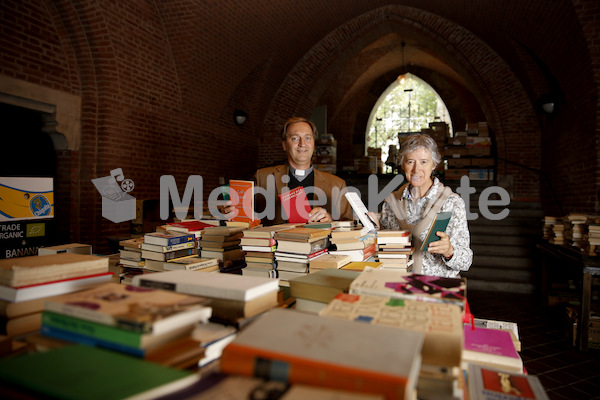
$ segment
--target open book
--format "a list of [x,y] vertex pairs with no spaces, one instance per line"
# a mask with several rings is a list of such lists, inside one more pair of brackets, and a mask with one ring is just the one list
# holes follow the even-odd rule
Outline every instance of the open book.
[[368,231],[377,230],[377,226],[374,221],[370,218],[368,214],[368,210],[361,199],[357,193],[351,192],[345,193],[345,195],[354,212],[357,216],[364,227],[366,227],[370,230]]

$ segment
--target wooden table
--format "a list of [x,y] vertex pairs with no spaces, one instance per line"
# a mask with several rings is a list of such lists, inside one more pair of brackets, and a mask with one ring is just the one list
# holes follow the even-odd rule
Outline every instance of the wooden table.
[[595,275],[600,276],[600,257],[589,256],[582,253],[575,248],[568,246],[554,245],[544,241],[537,244],[537,247],[541,254],[542,264],[542,293],[546,301],[547,298],[549,281],[549,274],[560,275],[568,278],[568,274],[573,274],[579,280],[577,287],[580,301],[577,332],[577,345],[580,350],[585,351],[588,349],[589,319],[592,306],[591,298],[592,292],[592,280]]

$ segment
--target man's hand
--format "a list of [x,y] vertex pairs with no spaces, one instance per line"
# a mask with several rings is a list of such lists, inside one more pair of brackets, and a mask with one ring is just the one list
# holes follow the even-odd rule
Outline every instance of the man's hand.
[[449,236],[445,232],[439,231],[435,234],[442,239],[430,243],[427,251],[431,253],[442,254],[446,259],[450,259],[452,257],[454,249],[450,242]]
[[309,213],[309,216],[308,223],[317,222],[329,222],[333,221],[329,213],[324,209],[320,207],[315,207],[317,208],[313,208]]

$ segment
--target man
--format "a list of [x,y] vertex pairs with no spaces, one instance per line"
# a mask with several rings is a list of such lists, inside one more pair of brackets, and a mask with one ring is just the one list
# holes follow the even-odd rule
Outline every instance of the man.
[[[314,169],[311,162],[315,147],[315,140],[318,133],[313,122],[305,118],[295,117],[285,122],[282,132],[282,146],[287,155],[288,164],[264,168],[257,171],[255,175],[256,186],[269,191],[268,179],[274,180],[277,195],[281,194],[284,188],[293,189],[300,186],[304,187],[309,200],[316,200],[320,203],[325,202],[324,207],[316,206],[309,213],[308,222],[331,222],[334,215],[337,219],[352,220],[352,210],[342,191],[346,186],[344,180],[332,174]],[[278,224],[285,223],[281,210],[281,203],[277,197],[275,201],[275,218],[267,221],[263,219],[263,224]],[[259,204],[257,211],[262,211],[265,202],[258,199],[257,204]],[[233,207],[227,207],[224,212],[233,212]]]

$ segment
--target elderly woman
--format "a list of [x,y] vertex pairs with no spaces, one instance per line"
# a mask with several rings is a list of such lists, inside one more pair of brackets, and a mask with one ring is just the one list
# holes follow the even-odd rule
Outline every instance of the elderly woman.
[[[466,217],[465,203],[459,196],[431,175],[442,159],[436,143],[430,136],[423,134],[410,135],[402,145],[399,156],[399,164],[403,169],[408,182],[397,191],[388,196],[384,202],[380,222],[373,213],[369,213],[375,220],[380,228],[390,230],[409,230],[412,234],[415,250],[413,254],[413,272],[419,274],[446,277],[455,277],[462,271],[468,270],[472,262],[473,253],[470,247],[470,237]],[[426,251],[419,252],[418,248],[424,239],[437,213],[443,211],[452,213],[446,232],[436,232],[440,239],[431,243]]]

